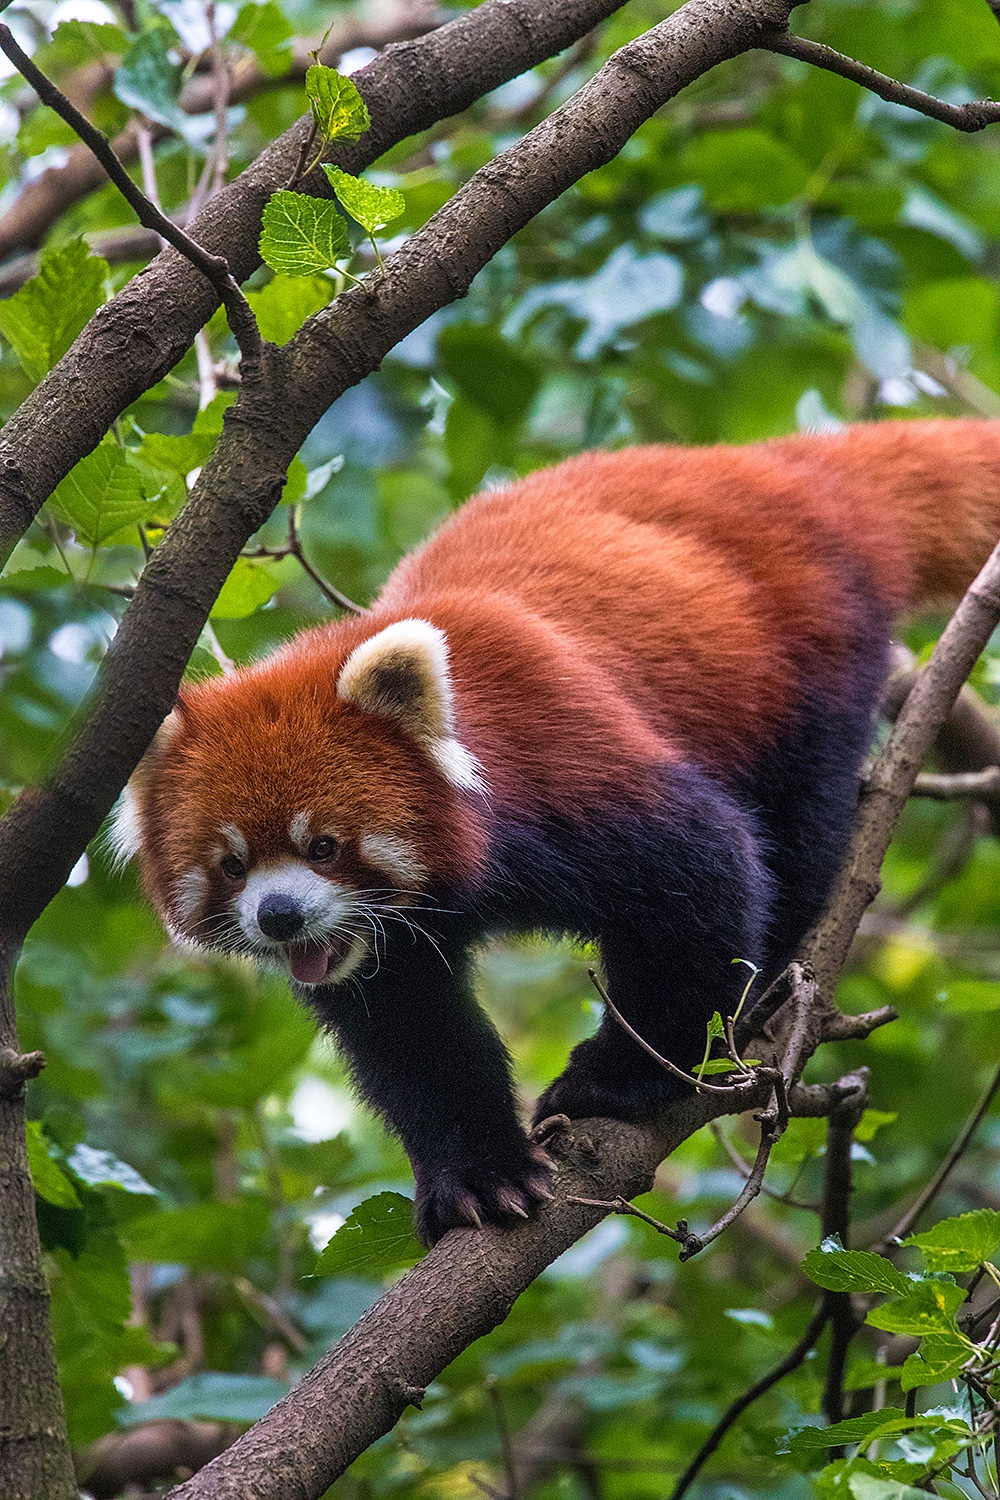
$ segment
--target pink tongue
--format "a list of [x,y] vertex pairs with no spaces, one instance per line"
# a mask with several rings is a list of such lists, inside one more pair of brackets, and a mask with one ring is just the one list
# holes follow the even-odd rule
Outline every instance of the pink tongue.
[[295,979],[305,983],[316,984],[322,983],[326,976],[333,950],[333,944],[316,940],[308,940],[307,942],[288,947],[288,956],[292,974]]

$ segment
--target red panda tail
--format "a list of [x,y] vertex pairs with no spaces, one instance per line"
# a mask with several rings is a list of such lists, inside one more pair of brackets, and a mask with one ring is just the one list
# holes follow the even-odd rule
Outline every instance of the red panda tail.
[[855,426],[837,435],[798,439],[796,458],[804,459],[813,476],[824,471],[834,479],[843,513],[836,520],[871,566],[884,593],[900,611],[954,599],[965,591],[1000,537],[1000,420],[895,421]]

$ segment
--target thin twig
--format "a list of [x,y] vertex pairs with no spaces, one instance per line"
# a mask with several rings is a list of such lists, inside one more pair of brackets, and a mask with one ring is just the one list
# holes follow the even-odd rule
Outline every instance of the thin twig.
[[715,1452],[725,1435],[749,1406],[803,1363],[818,1341],[829,1318],[829,1313],[824,1300],[817,1308],[803,1336],[785,1358],[730,1405],[679,1478],[669,1500],[682,1500],[707,1459]]
[[132,180],[112,149],[107,137],[81,113],[22,50],[8,27],[0,22],[0,49],[33,87],[41,100],[72,128],[93,153],[111,180],[129,203],[144,226],[155,231],[203,274],[217,292],[225,306],[231,327],[245,361],[259,361],[263,352],[263,343],[253,314],[224,257],[211,254],[189,236],[157,208]]
[[265,545],[244,549],[242,556],[251,559],[266,558],[277,559],[292,556],[329,601],[346,612],[361,614],[365,612],[363,607],[327,581],[305,557],[298,528],[298,506],[292,506],[289,515],[288,542],[282,547],[269,547]]
[[1000,1086],[1000,1067],[998,1067],[965,1125],[935,1175],[877,1249],[882,1249],[907,1235],[922,1213],[940,1192],[952,1171],[968,1147],[975,1133],[986,1114]]
[[496,1376],[486,1375],[484,1384],[493,1409],[499,1438],[507,1486],[506,1500],[520,1500],[520,1489],[518,1481],[516,1461],[512,1438]]
[[[852,1154],[854,1132],[864,1110],[867,1097],[867,1071],[860,1070],[839,1081],[843,1094],[840,1104],[831,1111],[828,1121],[826,1158],[822,1206],[822,1231],[824,1238],[836,1235],[846,1249],[850,1242],[850,1201],[853,1189]],[[823,1395],[823,1409],[829,1423],[833,1424],[843,1418],[844,1392],[844,1374],[848,1349],[859,1324],[849,1292],[827,1291],[824,1295],[824,1302],[832,1327],[832,1337]],[[831,1449],[832,1457],[840,1455]]]
[[982,770],[948,774],[922,773],[916,778],[911,794],[945,802],[966,799],[981,799],[1000,796],[1000,766],[991,766]]
[[1000,104],[991,100],[979,100],[959,105],[953,105],[882,73],[823,44],[798,36],[785,34],[769,40],[766,44],[768,50],[812,64],[859,84],[888,102],[907,107],[966,133],[974,133],[1000,121]]
[[736,1091],[755,1082],[755,1074],[744,1075],[733,1085],[713,1085],[698,1079],[678,1067],[660,1054],[631,1026],[611,1000],[607,990],[596,971],[590,967],[588,974],[603,1003],[613,1018],[640,1047],[662,1067],[676,1077],[698,1091],[732,1095]]
[[[709,1130],[726,1153],[735,1168],[746,1181],[753,1167],[742,1155],[737,1147],[728,1137],[717,1120],[711,1120],[709,1124]],[[792,1208],[813,1212],[817,1211],[819,1203],[803,1201],[763,1184],[761,1190],[763,1195]]]

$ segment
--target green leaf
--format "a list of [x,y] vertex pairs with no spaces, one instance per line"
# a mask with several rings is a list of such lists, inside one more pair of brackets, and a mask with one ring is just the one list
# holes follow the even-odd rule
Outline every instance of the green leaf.
[[[698,1067],[697,1071],[699,1076],[737,1072],[737,1065],[729,1058],[715,1058]],[[750,1058],[743,1061],[749,1066],[760,1066],[760,1060]]]
[[523,420],[538,388],[541,373],[537,363],[494,330],[484,325],[468,323],[448,325],[438,336],[437,351],[442,368],[467,399],[502,427],[515,427]]
[[266,0],[262,5],[252,1],[240,7],[229,33],[229,39],[242,44],[254,53],[262,69],[272,77],[280,77],[289,71],[292,60],[288,45],[293,32],[279,4],[274,0]]
[[895,1480],[889,1480],[863,1473],[852,1474],[848,1479],[848,1489],[854,1500],[926,1500],[926,1491],[917,1489],[907,1483]]
[[248,290],[246,295],[259,326],[262,337],[272,343],[280,345],[286,343],[299,329],[307,318],[327,304],[333,292],[333,286],[328,279],[320,276],[290,275],[275,275],[271,282],[259,290]]
[[910,1283],[907,1295],[870,1311],[866,1319],[868,1325],[889,1332],[918,1335],[954,1332],[954,1314],[965,1298],[965,1289],[941,1280],[929,1279]]
[[56,1207],[64,1209],[78,1209],[82,1207],[80,1199],[72,1182],[52,1155],[52,1150],[39,1121],[28,1121],[26,1125],[27,1153],[34,1187],[39,1196]]
[[865,1390],[882,1381],[898,1380],[903,1367],[883,1364],[874,1359],[861,1357],[851,1362],[844,1380],[844,1389],[850,1391]]
[[928,1231],[913,1235],[904,1243],[920,1247],[928,1270],[953,1273],[970,1272],[992,1257],[1000,1243],[1000,1212],[990,1209],[979,1209],[940,1222]]
[[268,567],[266,563],[243,558],[238,558],[211,611],[212,619],[239,619],[251,614],[269,600],[277,590],[280,581]]
[[371,122],[368,109],[351,79],[324,65],[316,64],[306,70],[305,87],[317,128],[324,141],[329,142],[337,140],[356,142],[370,127]]
[[148,1422],[171,1419],[251,1423],[258,1420],[289,1392],[289,1384],[266,1376],[247,1374],[231,1374],[208,1371],[189,1376],[162,1394],[131,1407],[119,1417],[120,1424],[125,1427],[143,1425]]
[[804,163],[784,142],[756,127],[703,132],[697,135],[681,157],[680,169],[688,179],[700,183],[710,206],[727,213],[753,213],[765,206],[786,203],[802,191],[808,178],[808,171]]
[[938,1335],[928,1335],[922,1339],[920,1349],[906,1358],[901,1377],[902,1390],[908,1391],[917,1387],[936,1384],[953,1377],[976,1352],[972,1342],[959,1333]]
[[103,257],[92,255],[83,239],[75,239],[55,249],[43,251],[38,273],[9,298],[0,302],[0,331],[10,345],[26,373],[34,381],[41,380],[65,353],[86,324],[104,301],[103,286],[109,268]]
[[826,1239],[820,1247],[809,1252],[803,1260],[803,1270],[815,1284],[832,1291],[873,1293],[893,1295],[907,1294],[914,1284],[883,1257],[872,1252],[844,1250],[834,1239]]
[[897,1117],[897,1113],[870,1109],[866,1109],[854,1133],[855,1139],[863,1143],[869,1143],[882,1127],[895,1121]]
[[183,478],[194,469],[202,466],[213,449],[216,439],[214,434],[193,432],[185,435],[154,433],[147,433],[135,453],[137,459],[153,468],[175,474]]
[[285,190],[279,190],[273,194],[264,210],[259,247],[262,258],[272,270],[291,277],[312,276],[335,265],[337,261],[350,254],[351,249],[344,221],[333,202]]
[[139,473],[129,462],[125,452],[111,438],[107,438],[91,453],[81,460],[59,484],[48,502],[55,515],[73,529],[80,541],[91,546],[97,546],[125,526],[141,520],[149,514],[155,501],[143,493]]
[[391,1272],[409,1268],[422,1258],[425,1250],[413,1233],[412,1202],[399,1193],[384,1192],[367,1199],[355,1209],[318,1257],[314,1270],[317,1276],[341,1275],[378,1279]]
[[236,393],[230,390],[218,392],[208,404],[196,414],[192,426],[192,434],[211,434],[217,437],[223,430],[225,412],[235,403]]
[[180,63],[172,60],[171,53],[179,43],[175,31],[164,18],[159,18],[146,24],[129,47],[114,75],[114,92],[120,101],[149,119],[185,134],[191,129],[192,117],[184,113],[177,102],[183,79],[183,69]]
[[341,204],[354,219],[371,235],[384,228],[405,212],[405,200],[403,194],[395,189],[374,185],[361,178],[355,177],[334,165],[323,163],[323,169]]
[[908,1416],[903,1408],[888,1407],[876,1412],[870,1412],[832,1424],[825,1428],[808,1426],[791,1435],[787,1450],[798,1457],[825,1448],[857,1443],[865,1443],[906,1430],[923,1429],[967,1430],[966,1424],[946,1421],[939,1416]]
[[123,1227],[122,1234],[132,1260],[173,1263],[243,1275],[247,1259],[264,1254],[269,1228],[269,1214],[266,1204],[256,1198],[244,1198],[236,1202],[205,1202],[194,1206],[163,1211],[132,1220]]

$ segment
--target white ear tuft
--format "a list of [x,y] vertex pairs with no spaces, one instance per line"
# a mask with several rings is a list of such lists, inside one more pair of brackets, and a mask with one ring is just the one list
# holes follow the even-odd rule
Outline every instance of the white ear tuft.
[[179,705],[169,713],[161,725],[129,783],[123,790],[113,811],[105,836],[106,846],[111,853],[114,867],[121,868],[140,852],[142,845],[141,822],[138,792],[145,775],[180,732],[183,724],[182,712]]
[[454,736],[453,690],[446,634],[426,620],[407,619],[392,624],[356,647],[341,669],[337,683],[337,696],[364,711],[395,720],[424,749],[452,785],[482,791],[485,786],[476,759]]

